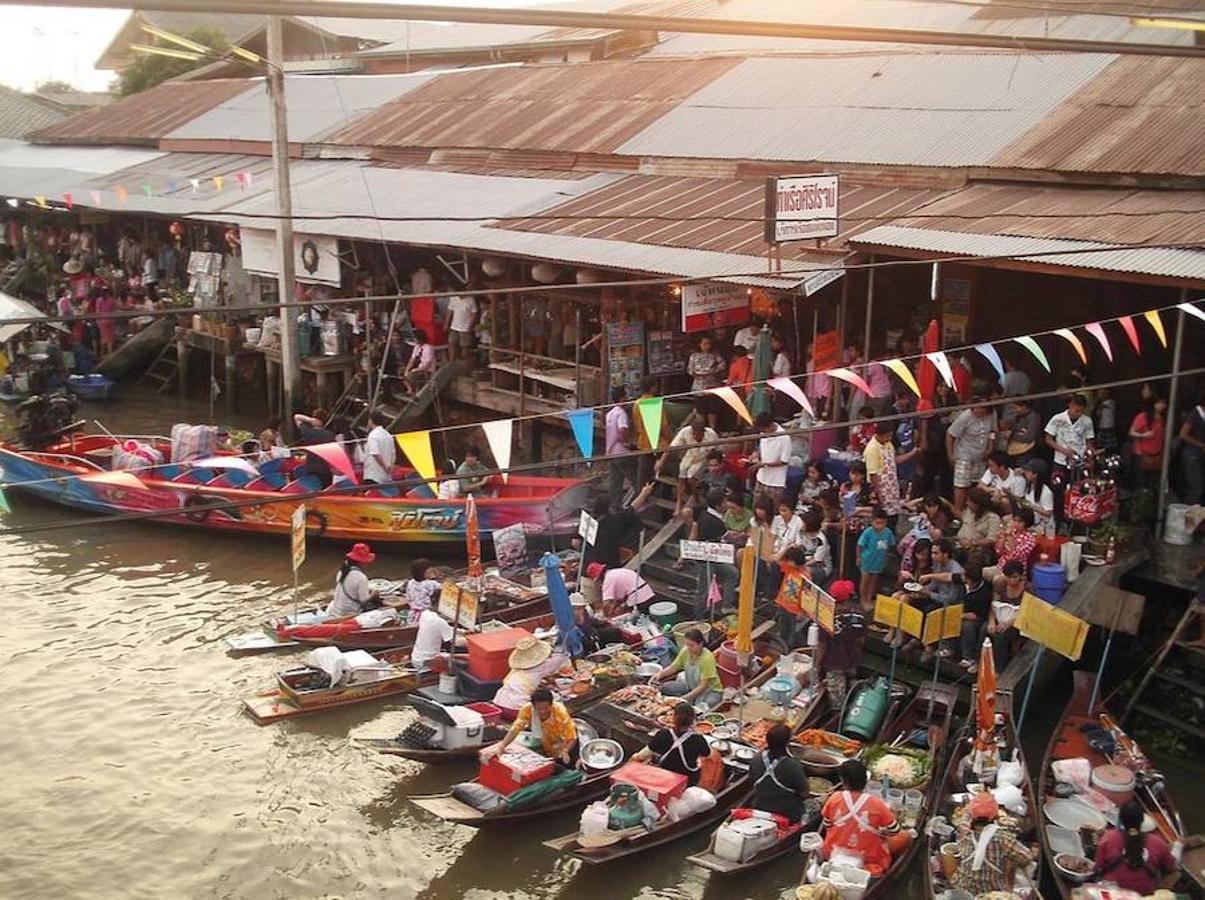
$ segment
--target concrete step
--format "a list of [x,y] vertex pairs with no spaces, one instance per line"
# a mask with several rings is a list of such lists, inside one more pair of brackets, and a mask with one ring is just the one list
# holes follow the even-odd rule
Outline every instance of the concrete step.
[[686,570],[679,571],[672,568],[672,562],[654,559],[645,562],[641,569],[642,575],[651,581],[655,578],[664,583],[692,590],[696,587],[696,578],[693,572]]

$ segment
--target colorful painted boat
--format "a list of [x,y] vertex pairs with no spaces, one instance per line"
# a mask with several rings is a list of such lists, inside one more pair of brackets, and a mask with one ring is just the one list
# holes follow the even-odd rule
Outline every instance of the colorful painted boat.
[[[163,465],[135,472],[111,471],[113,450],[128,438],[105,435],[77,435],[40,451],[0,443],[0,484],[48,501],[92,513],[141,516],[154,521],[233,532],[288,536],[293,510],[305,503],[310,536],[342,541],[444,543],[463,545],[465,538],[465,499],[436,499],[424,483],[399,496],[385,496],[391,488],[364,487],[350,491],[345,483],[324,490],[316,480],[298,473],[304,454],[321,448],[300,449],[295,459],[271,462],[257,470],[232,453],[212,458],[225,465]],[[587,498],[587,482],[576,479],[534,477],[515,474],[494,495],[476,498],[482,538],[488,542],[496,530],[521,524],[531,533],[572,533]],[[150,442],[170,459],[170,441],[160,437]]]

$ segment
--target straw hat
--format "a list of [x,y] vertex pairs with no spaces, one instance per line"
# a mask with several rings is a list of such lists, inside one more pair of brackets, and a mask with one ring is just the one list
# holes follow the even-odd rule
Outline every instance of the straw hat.
[[78,258],[73,256],[62,265],[62,270],[65,274],[72,275],[79,274],[83,268],[82,262]]
[[577,608],[584,608],[590,606],[584,595],[580,592],[572,592],[569,597],[571,606]]
[[550,657],[552,650],[549,645],[529,635],[520,639],[512,651],[508,659],[508,665],[511,669],[520,670],[532,669],[540,665]]

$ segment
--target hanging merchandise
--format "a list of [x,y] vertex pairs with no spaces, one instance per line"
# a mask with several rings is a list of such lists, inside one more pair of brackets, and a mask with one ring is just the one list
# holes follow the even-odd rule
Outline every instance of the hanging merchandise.
[[570,411],[565,414],[568,420],[583,457],[588,460],[593,457],[594,435],[594,410],[588,408]]
[[976,344],[975,348],[994,368],[1002,384],[1005,378],[1005,370],[1000,356],[994,346],[989,343]]
[[610,322],[606,324],[609,383],[611,389],[623,387],[630,398],[636,396],[640,390],[640,385],[645,373],[644,356],[645,343],[643,322]]
[[1017,343],[1026,348],[1049,374],[1052,370],[1050,364],[1044,352],[1039,344],[1031,336],[1023,336],[1012,339]]
[[1063,338],[1070,343],[1077,353],[1082,363],[1086,365],[1088,361],[1086,351],[1081,340],[1069,329],[1065,328],[1055,329],[1053,333]]
[[430,432],[426,430],[421,430],[397,434],[396,439],[399,448],[422,478],[428,480],[434,480],[436,476],[436,471],[431,443]]
[[514,419],[505,419],[485,422],[481,426],[484,432],[497,468],[502,471],[503,480],[508,481],[509,475],[507,471],[510,466],[514,423]]
[[1166,333],[1158,311],[1153,309],[1145,312],[1144,316],[1151,325],[1155,332],[1163,348],[1166,349],[1168,345]]
[[1113,354],[1110,343],[1101,323],[1097,322],[1092,322],[1085,325],[1085,329],[1094,337],[1101,346],[1109,362],[1113,362]]
[[1135,351],[1139,355],[1141,355],[1141,346],[1136,327],[1132,317],[1127,315],[1119,317],[1118,321],[1122,327]]

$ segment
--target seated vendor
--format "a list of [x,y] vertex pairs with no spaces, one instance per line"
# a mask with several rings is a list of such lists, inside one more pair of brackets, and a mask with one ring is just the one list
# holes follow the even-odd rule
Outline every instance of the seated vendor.
[[[683,636],[683,646],[672,664],[653,677],[651,683],[661,685],[661,692],[668,696],[678,696],[693,704],[699,704],[714,708],[723,700],[723,686],[718,674],[718,668],[714,655],[705,645],[702,633],[697,629],[689,629]],[[682,678],[675,678],[681,672]]]
[[506,710],[518,711],[527,703],[544,680],[560,670],[569,660],[564,653],[554,653],[550,645],[529,635],[519,639],[508,659],[509,670],[493,700],[494,704]]
[[792,731],[787,725],[780,723],[771,726],[766,735],[766,750],[754,758],[750,765],[750,777],[754,784],[753,809],[785,817],[793,823],[797,823],[803,818],[804,802],[809,796],[808,775],[800,763],[787,753]]
[[653,600],[655,596],[654,590],[635,570],[621,567],[607,569],[601,562],[591,562],[586,568],[586,577],[600,584],[601,596],[607,614],[612,616],[622,613]]
[[881,877],[891,865],[892,857],[900,854],[911,844],[912,834],[900,831],[899,824],[887,804],[879,797],[865,792],[868,771],[860,760],[850,759],[840,766],[841,788],[830,795],[823,808],[822,814],[825,830],[823,852],[825,859],[831,859],[835,854],[860,860],[860,866],[874,877]]
[[981,792],[971,797],[968,810],[971,820],[961,827],[957,843],[958,867],[952,879],[953,886],[977,896],[984,893],[1013,891],[1016,870],[1029,864],[1031,860],[1031,853],[1010,831],[1002,829],[996,822],[999,811],[998,802],[991,793]]
[[522,707],[504,738],[497,743],[483,750],[480,755],[481,763],[486,763],[500,754],[525,731],[529,731],[533,742],[537,742],[543,754],[571,768],[577,765],[580,750],[575,723],[566,706],[553,698],[550,689],[538,687],[531,695],[531,700]]
[[623,632],[619,629],[612,626],[604,619],[597,618],[585,596],[578,591],[569,595],[574,617],[574,637],[566,641],[572,655],[576,657],[597,652],[609,644],[624,644],[625,640]]
[[344,619],[357,615],[378,604],[379,596],[377,592],[371,589],[368,577],[362,567],[369,565],[375,560],[375,555],[367,543],[356,543],[347,554],[338,572],[331,602],[324,612],[324,620],[337,620]]
[[1119,828],[1110,828],[1100,840],[1095,858],[1097,875],[1100,881],[1113,883],[1123,888],[1147,895],[1153,894],[1161,887],[1169,887],[1177,879],[1179,867],[1167,843],[1159,834],[1142,832],[1144,813],[1139,803],[1132,800],[1123,805],[1119,812]]
[[672,730],[663,728],[654,735],[647,746],[634,755],[633,759],[642,762],[649,762],[663,769],[686,776],[690,786],[698,785],[701,769],[701,760],[710,754],[710,746],[705,738],[694,730],[696,713],[690,704],[682,704],[674,708],[674,722]]
[[470,445],[466,448],[464,458],[456,470],[459,482],[458,496],[466,496],[472,493],[478,497],[486,495],[492,480],[488,469],[481,463],[481,450],[475,445]]

